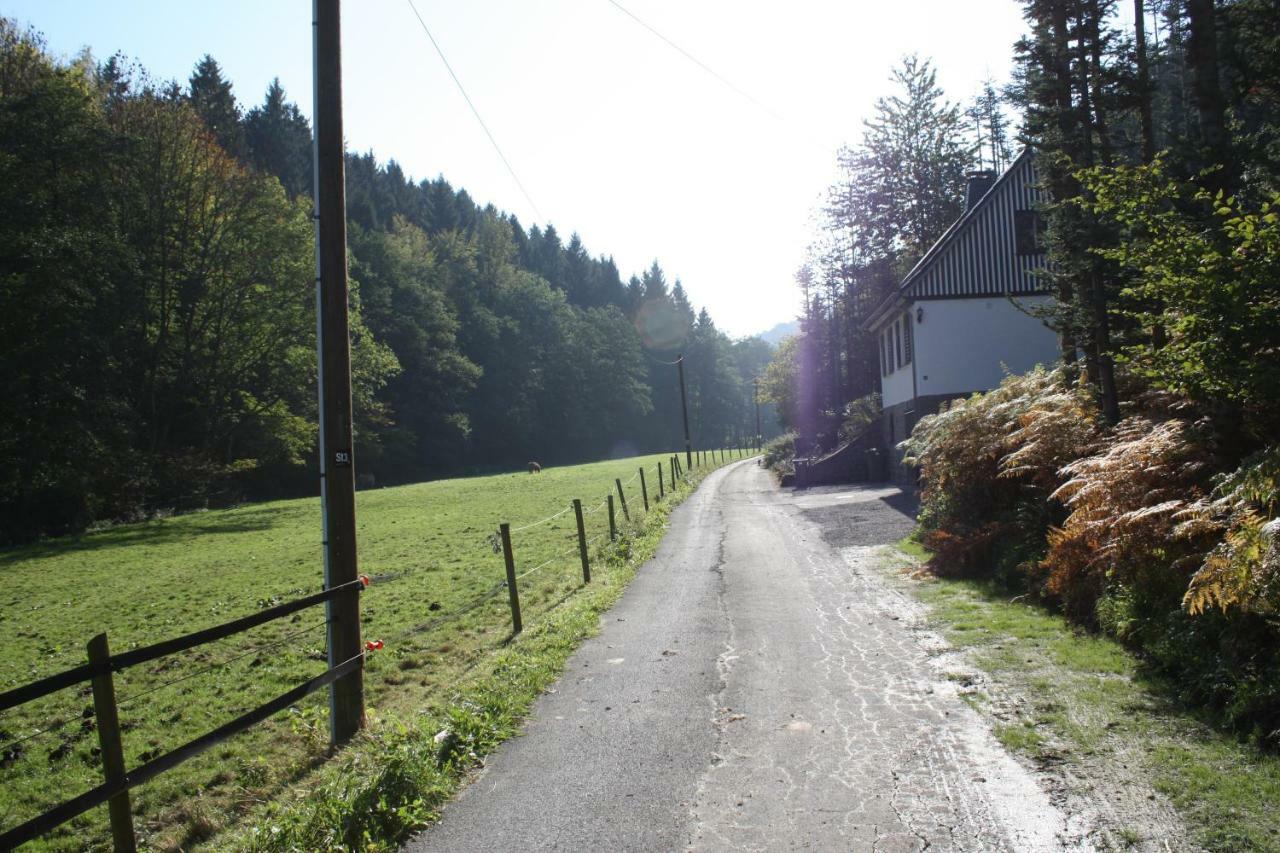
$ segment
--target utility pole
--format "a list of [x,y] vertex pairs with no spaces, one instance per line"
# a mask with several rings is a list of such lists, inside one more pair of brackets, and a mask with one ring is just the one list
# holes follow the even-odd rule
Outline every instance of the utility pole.
[[688,469],[692,471],[693,465],[687,408],[685,384],[683,366],[683,354],[680,354],[677,360],[677,364],[681,397],[684,435],[686,450],[686,464]]
[[755,435],[756,437],[755,446],[756,451],[760,449],[762,442],[760,415],[759,396],[758,392],[759,376],[753,377],[753,397],[755,406],[756,424]]
[[[316,221],[317,305],[320,428],[319,437],[325,585],[328,589],[358,578],[355,513],[355,476],[354,472],[346,230],[344,141],[342,115],[340,0],[313,0],[314,118],[314,216]],[[352,586],[351,591],[327,602],[328,664],[332,668],[362,653],[358,591]],[[344,743],[362,726],[364,717],[363,672],[359,668],[330,686],[330,732],[333,745]]]

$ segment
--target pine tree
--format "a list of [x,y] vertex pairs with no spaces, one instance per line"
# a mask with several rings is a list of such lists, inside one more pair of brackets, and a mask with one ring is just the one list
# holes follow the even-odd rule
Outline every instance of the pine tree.
[[292,199],[311,192],[311,131],[307,120],[296,105],[286,100],[285,92],[276,77],[268,87],[263,104],[250,110],[245,119],[245,137],[251,163],[258,169],[276,177]]
[[855,166],[884,194],[871,215],[882,219],[879,225],[888,235],[892,249],[901,255],[904,268],[914,264],[963,211],[965,173],[973,163],[973,147],[968,139],[959,107],[946,99],[936,80],[936,73],[930,61],[909,55],[890,75],[898,92],[876,100],[874,117],[867,121],[860,159]]
[[1007,122],[1002,111],[1002,100],[993,81],[989,79],[983,82],[981,90],[965,114],[974,122],[976,150],[979,169],[988,166],[999,174],[1012,160],[1009,144]]
[[1104,261],[1093,249],[1113,244],[1119,235],[1108,234],[1078,200],[1082,195],[1077,170],[1113,162],[1116,151],[1110,132],[1113,108],[1127,99],[1110,91],[1107,85],[1117,37],[1107,23],[1114,9],[1114,0],[1024,0],[1024,14],[1032,32],[1015,46],[1020,69],[1014,95],[1026,108],[1025,132],[1039,154],[1038,162],[1051,200],[1046,210],[1051,268],[1047,276],[1056,288],[1055,326],[1059,332],[1064,362],[1074,366],[1078,347],[1084,351],[1087,378],[1097,395],[1105,416],[1112,424],[1119,419],[1119,402],[1114,373],[1110,304],[1117,282],[1114,265]]
[[665,300],[668,294],[665,276],[656,258],[648,269],[643,273],[641,279],[643,290],[643,296],[645,300]]
[[241,113],[233,93],[231,83],[223,77],[220,65],[207,53],[197,64],[190,78],[187,97],[195,110],[224,151],[235,157],[243,157],[246,152],[243,129],[241,125]]
[[[677,279],[674,284],[670,296],[670,300],[678,315],[683,319],[683,323],[687,326],[692,326],[694,322],[694,312],[690,301],[681,281]],[[703,314],[707,313],[704,307]]]

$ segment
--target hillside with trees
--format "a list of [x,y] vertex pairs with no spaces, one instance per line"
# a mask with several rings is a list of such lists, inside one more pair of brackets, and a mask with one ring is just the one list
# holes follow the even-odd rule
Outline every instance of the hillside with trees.
[[[13,461],[0,481],[0,543],[78,531],[98,523],[249,499],[314,494],[316,420],[313,238],[310,218],[311,136],[308,120],[275,81],[256,106],[243,107],[213,57],[201,58],[186,84],[155,80],[124,58],[55,60],[37,34],[0,19],[0,354],[6,403],[0,413],[3,450]],[[658,264],[625,279],[610,256],[592,255],[575,233],[564,239],[552,224],[526,226],[442,179],[412,180],[397,164],[366,153],[347,156],[357,466],[381,485],[518,466],[532,459],[551,464],[674,448],[682,443],[674,358],[684,352],[694,444],[746,443],[755,431],[752,380],[770,360],[771,347],[757,339],[731,340]]]

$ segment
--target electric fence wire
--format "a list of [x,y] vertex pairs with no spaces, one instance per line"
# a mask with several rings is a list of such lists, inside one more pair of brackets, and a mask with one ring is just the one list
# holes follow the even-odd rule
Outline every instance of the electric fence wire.
[[386,643],[393,643],[411,635],[431,630],[439,626],[464,615],[484,604],[506,588],[506,581],[499,583],[458,610],[440,616],[423,623],[412,626],[394,634],[382,642]]
[[68,725],[81,718],[80,714],[60,719],[42,729],[12,740],[0,746],[0,758],[7,760],[15,760],[19,756],[11,754],[15,748],[24,743],[42,736],[58,732]]
[[277,639],[254,646],[230,657],[213,663],[194,671],[127,696],[117,702],[118,708],[125,708],[140,699],[159,691],[231,664],[237,661],[268,649],[278,647],[295,638],[317,630],[329,624],[327,619],[289,633]]
[[475,118],[522,194],[540,221],[546,221],[539,209],[483,119],[426,23],[417,9],[412,0],[406,0],[409,6]]
[[540,570],[551,564],[551,563],[568,555],[577,549],[577,544],[557,553],[542,563],[516,576],[516,579],[519,580]]
[[571,511],[572,506],[545,518],[529,523],[519,527],[511,528],[509,532],[514,533],[523,531],[544,523],[546,523],[562,516]]
[[[328,624],[327,620],[287,634],[274,641],[258,645],[224,660],[219,661],[178,677],[129,695],[117,701],[117,707],[122,709],[142,698],[159,691],[228,665],[238,660],[271,647],[278,646],[294,638],[315,630]],[[0,756],[5,756],[18,746],[33,739],[59,731],[76,720],[85,718],[79,715],[62,718],[44,728],[8,742],[0,746]]]

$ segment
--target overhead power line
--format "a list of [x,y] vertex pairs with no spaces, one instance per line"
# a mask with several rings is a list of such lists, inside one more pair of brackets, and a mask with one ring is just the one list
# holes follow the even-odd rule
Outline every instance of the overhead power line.
[[782,123],[787,124],[787,119],[702,61],[697,57],[632,12],[616,0],[606,0],[612,5],[645,29],[738,95]]
[[412,0],[406,0],[422,28],[481,128],[522,194],[540,221],[546,221],[544,217],[486,124],[436,40]]
[[825,155],[830,153],[831,147],[822,141],[820,135],[814,132],[812,126],[805,126],[783,115],[742,88],[632,12],[616,0],[607,0],[610,4],[703,71],[714,78],[725,87],[776,121],[781,127],[798,141],[802,142]]

